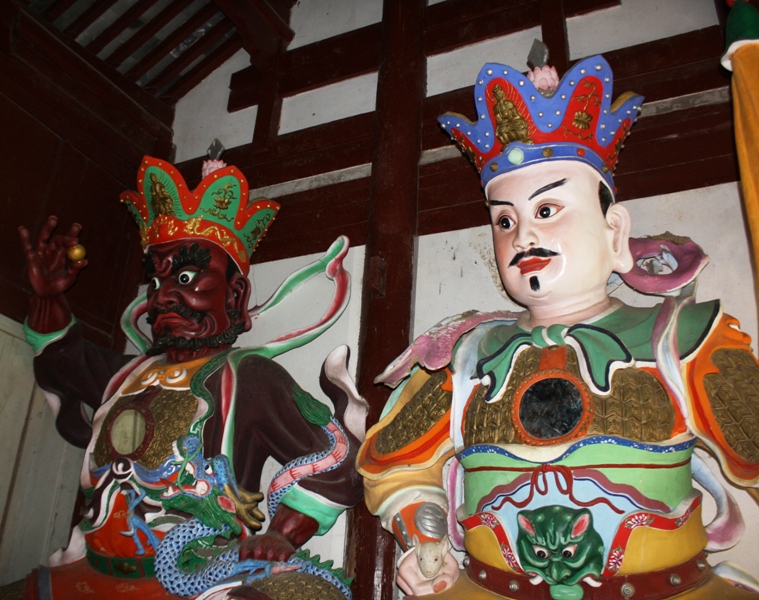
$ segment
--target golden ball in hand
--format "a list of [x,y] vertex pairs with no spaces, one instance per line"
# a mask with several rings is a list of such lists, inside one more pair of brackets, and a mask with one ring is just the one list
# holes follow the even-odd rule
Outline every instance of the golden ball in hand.
[[69,248],[67,252],[67,257],[73,262],[79,262],[85,259],[86,254],[86,250],[84,246],[79,244]]

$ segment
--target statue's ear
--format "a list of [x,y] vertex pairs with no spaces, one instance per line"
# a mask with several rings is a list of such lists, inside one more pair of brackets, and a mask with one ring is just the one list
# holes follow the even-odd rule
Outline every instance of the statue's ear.
[[526,533],[531,536],[535,536],[535,532],[534,527],[530,520],[529,520],[524,514],[520,513],[517,515],[519,527]]
[[570,537],[574,539],[583,535],[588,529],[591,523],[592,518],[590,512],[584,509],[575,519],[572,525]]
[[624,274],[631,270],[633,266],[633,258],[629,247],[629,243],[631,220],[629,213],[625,207],[619,204],[612,204],[608,209],[606,215],[606,221],[612,231],[611,248],[613,255],[613,271]]
[[233,295],[231,308],[236,311],[240,311],[241,317],[245,324],[244,331],[249,331],[253,325],[248,311],[248,307],[251,293],[251,284],[249,279],[240,273],[235,273],[228,282]]

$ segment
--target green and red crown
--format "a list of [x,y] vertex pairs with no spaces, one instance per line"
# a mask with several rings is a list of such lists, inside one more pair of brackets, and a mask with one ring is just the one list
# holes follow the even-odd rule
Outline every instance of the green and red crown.
[[623,94],[612,104],[613,73],[603,56],[594,56],[581,61],[568,71],[550,97],[540,92],[531,81],[516,69],[498,63],[487,63],[480,72],[474,88],[478,120],[474,123],[459,114],[446,113],[437,120],[480,172],[483,188],[497,176],[531,164],[554,160],[577,160],[590,165],[602,175],[613,192],[614,188],[612,176],[622,145],[638,115],[644,97],[630,93]]
[[183,177],[175,167],[166,161],[146,156],[142,160],[137,178],[137,191],[124,191],[119,198],[127,206],[140,229],[142,247],[145,251],[149,246],[171,241],[189,239],[208,240],[222,247],[236,263],[244,275],[249,272],[251,255],[273,221],[280,207],[276,202],[261,198],[250,201],[247,180],[237,167],[229,166],[217,170],[205,177],[193,191],[189,189]]

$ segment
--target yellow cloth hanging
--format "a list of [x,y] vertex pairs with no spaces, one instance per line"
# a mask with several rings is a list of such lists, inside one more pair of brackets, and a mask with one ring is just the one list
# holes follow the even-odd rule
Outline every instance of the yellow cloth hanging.
[[732,84],[734,112],[735,135],[745,209],[751,235],[754,268],[759,267],[759,43],[739,46],[731,57],[733,71]]

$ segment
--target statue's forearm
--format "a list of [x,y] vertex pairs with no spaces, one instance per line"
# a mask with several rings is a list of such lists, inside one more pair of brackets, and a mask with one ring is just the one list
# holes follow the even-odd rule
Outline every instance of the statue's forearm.
[[50,333],[62,330],[71,322],[72,314],[65,296],[62,294],[46,297],[42,297],[34,294],[30,298],[28,312],[28,326],[33,330],[39,333]]
[[270,525],[269,531],[276,531],[282,535],[297,549],[315,534],[319,526],[316,520],[293,509],[280,503]]

